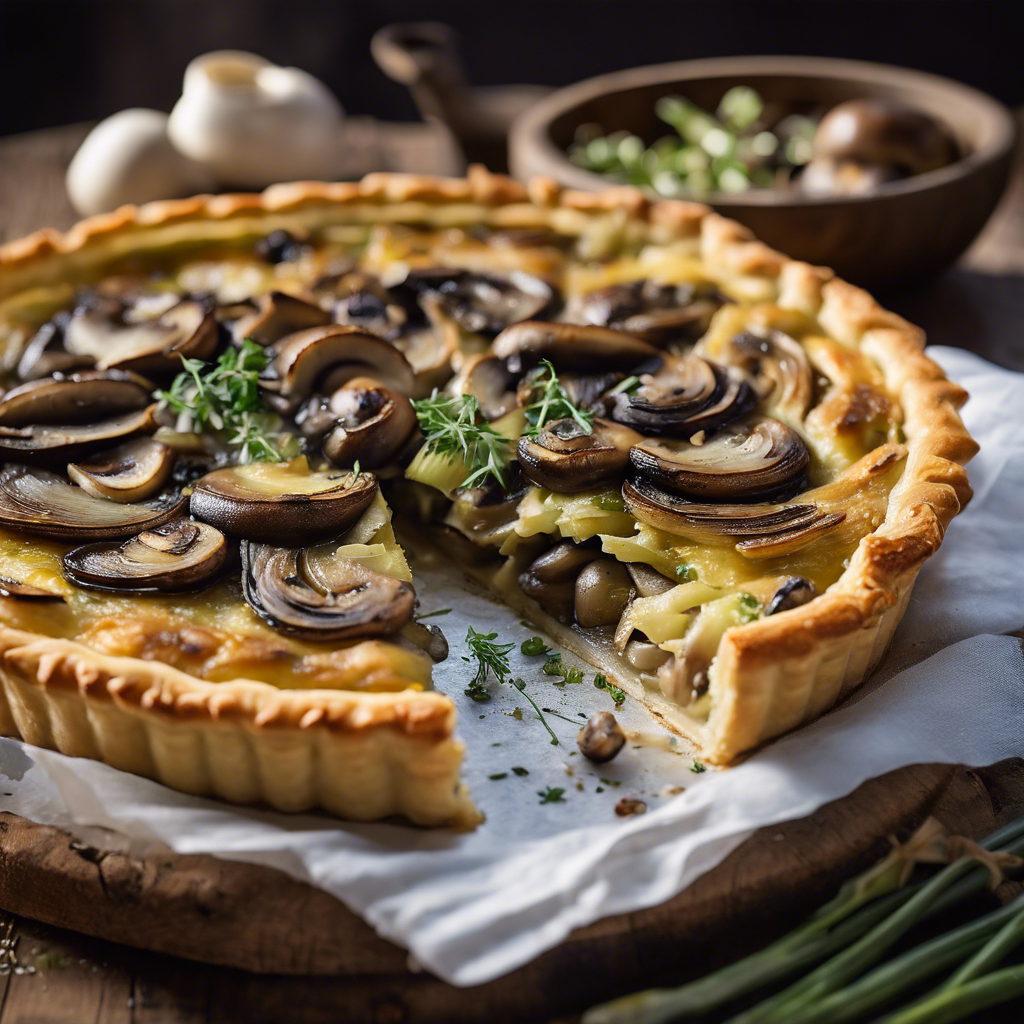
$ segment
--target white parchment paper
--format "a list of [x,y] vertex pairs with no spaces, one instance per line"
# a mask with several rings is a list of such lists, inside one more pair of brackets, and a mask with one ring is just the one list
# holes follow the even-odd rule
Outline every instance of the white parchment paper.
[[[561,941],[572,929],[607,915],[659,904],[679,892],[761,826],[801,817],[875,776],[908,764],[937,761],[985,764],[1024,752],[1024,662],[1018,640],[998,634],[1024,627],[1024,379],[957,349],[930,351],[973,394],[964,418],[983,449],[970,470],[976,498],[954,523],[940,553],[924,569],[890,655],[874,679],[841,708],[729,770],[694,773],[690,756],[649,745],[631,745],[611,764],[599,768],[574,753],[578,725],[595,710],[612,708],[610,697],[587,682],[558,689],[540,670],[541,660],[513,656],[513,671],[523,677],[560,741],[555,746],[521,695],[509,686],[497,687],[492,701],[481,705],[462,695],[472,671],[460,659],[467,624],[519,641],[533,634],[507,611],[463,584],[437,575],[417,576],[424,608],[459,607],[438,620],[452,644],[451,658],[436,670],[437,686],[455,698],[468,751],[465,775],[487,822],[466,836],[387,824],[355,825],[316,815],[290,816],[185,796],[95,763],[0,739],[0,807],[67,829],[91,841],[210,854],[271,865],[331,892],[367,919],[381,934],[409,948],[419,962],[453,984],[475,985],[514,969]],[[616,714],[630,728],[666,737],[634,701]],[[613,807],[622,796],[643,798],[650,810],[642,816],[618,818]],[[540,802],[548,786],[565,790],[559,802]]]

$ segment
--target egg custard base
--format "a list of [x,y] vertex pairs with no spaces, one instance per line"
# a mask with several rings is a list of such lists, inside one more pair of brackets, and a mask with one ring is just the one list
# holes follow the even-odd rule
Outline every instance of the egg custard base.
[[[703,758],[720,765],[823,713],[863,681],[885,653],[923,562],[939,548],[946,527],[971,496],[963,464],[977,451],[956,413],[967,397],[923,352],[924,334],[827,270],[790,260],[753,239],[745,229],[694,203],[648,200],[629,187],[594,194],[566,191],[542,178],[526,186],[473,168],[464,181],[378,173],[351,184],[300,183],[274,186],[259,195],[222,195],[129,207],[81,222],[65,234],[47,230],[0,248],[0,310],[52,303],[125,261],[260,238],[277,229],[329,239],[357,225],[406,224],[433,228],[548,229],[586,241],[598,260],[622,245],[684,248],[734,297],[812,318],[841,346],[870,360],[902,413],[903,469],[885,504],[884,520],[860,539],[825,592],[805,605],[725,630],[715,656],[710,714],[697,721],[598,654],[575,633],[546,615],[500,572],[489,571],[489,585],[590,661],[611,671],[627,692],[692,740]],[[456,709],[449,697],[420,687],[388,692],[314,688],[285,689],[250,678],[207,681],[160,661],[107,655],[83,642],[0,625],[0,733],[161,781],[177,790],[293,811],[319,807],[342,817],[366,821],[397,814],[419,824],[472,827],[481,820],[458,776],[464,748],[454,736]]]

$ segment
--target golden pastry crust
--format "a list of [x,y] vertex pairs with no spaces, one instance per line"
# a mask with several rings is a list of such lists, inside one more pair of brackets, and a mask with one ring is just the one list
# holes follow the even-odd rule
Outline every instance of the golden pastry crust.
[[[413,221],[435,225],[548,226],[572,234],[613,218],[623,237],[663,244],[686,241],[709,269],[780,305],[816,317],[833,337],[871,357],[903,411],[908,460],[881,527],[863,539],[839,581],[807,605],[727,630],[711,671],[712,711],[706,725],[637,692],[672,725],[693,739],[709,762],[727,764],[744,752],[823,713],[863,680],[883,656],[908,600],[917,573],[971,493],[963,467],[977,449],[956,413],[967,397],[923,352],[923,333],[829,271],[788,259],[757,241],[745,229],[695,203],[647,200],[638,190],[622,187],[596,194],[564,191],[551,180],[536,179],[527,186],[473,167],[465,180],[443,180],[414,175],[372,174],[357,183],[301,183],[273,186],[260,195],[209,196],[130,207],[84,221],[65,234],[45,230],[0,248],[0,304],[18,292],[85,279],[126,253],[156,252],[181,242],[231,240],[280,228],[308,232],[339,224]],[[182,789],[238,800],[262,799],[284,810],[320,806],[347,817],[369,818],[398,813],[424,824],[471,825],[479,819],[457,778],[462,746],[452,738],[456,710],[448,698],[433,692],[372,693],[323,690],[281,690],[259,682],[206,683],[160,663],[104,655],[80,644],[0,627],[0,732],[16,733],[32,743],[102,760]]]

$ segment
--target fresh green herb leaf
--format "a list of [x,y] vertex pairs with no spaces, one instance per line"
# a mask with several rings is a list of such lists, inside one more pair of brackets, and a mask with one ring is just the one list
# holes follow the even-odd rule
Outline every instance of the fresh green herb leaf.
[[571,684],[581,684],[583,681],[583,670],[577,667],[573,667],[568,669],[564,676],[564,683]]
[[605,791],[603,786],[597,786],[595,792],[598,793],[602,793]]
[[226,349],[214,364],[186,357],[181,360],[182,370],[175,378],[169,390],[156,392],[155,397],[178,415],[181,427],[198,433],[215,432],[222,435],[227,444],[238,449],[240,462],[280,461],[300,453],[301,439],[281,429],[282,420],[264,408],[260,387],[260,375],[269,362],[266,350],[247,338],[240,346]]
[[696,570],[691,566],[685,563],[681,563],[675,567],[675,574],[677,578],[684,582],[690,582],[695,581],[698,577]]
[[546,789],[538,792],[541,804],[548,804],[553,803],[566,802],[564,797],[565,789],[561,787],[554,787],[548,786]]
[[491,478],[504,488],[506,484],[506,472],[510,458],[510,441],[495,431],[483,416],[477,399],[469,395],[448,396],[440,394],[435,390],[430,397],[412,402],[421,431],[424,435],[426,449],[430,454],[448,455],[450,463],[461,457],[468,474],[462,483],[464,487],[476,486]]
[[706,771],[706,766],[702,763],[696,760],[695,759],[690,769],[694,773],[700,774]]
[[554,653],[549,655],[542,668],[543,673],[550,676],[561,676],[565,672],[561,662],[562,657],[561,653]]
[[533,657],[548,654],[551,650],[539,636],[534,636],[522,642],[520,649],[523,655]]
[[738,611],[738,617],[741,623],[747,623],[756,620],[759,616],[761,605],[759,601],[752,595],[747,593],[742,593],[739,598]]
[[626,509],[620,494],[605,493],[597,496],[593,499],[593,504],[598,508],[604,511],[615,512],[622,512]]
[[587,433],[591,432],[594,416],[592,412],[576,408],[559,382],[553,365],[547,360],[542,360],[532,380],[531,401],[525,408],[525,414],[529,426],[528,435],[536,437],[547,423],[564,418],[572,418]]
[[542,724],[551,737],[551,745],[558,745],[558,740],[556,735],[548,724],[543,712],[528,693],[526,693],[524,680],[520,678],[510,679],[511,684],[520,691],[536,712]]
[[352,468],[352,479],[353,483],[358,480],[361,474],[361,467],[360,462],[358,459],[354,461]]
[[476,679],[473,679],[463,693],[475,701],[480,702],[485,702],[490,701],[492,696],[490,692],[486,687],[484,683],[480,682]]
[[622,689],[609,682],[606,676],[602,673],[598,673],[594,679],[594,686],[599,689],[607,691],[612,698],[616,705],[621,705],[626,700],[626,694]]
[[514,766],[511,770],[514,774],[521,777],[529,775],[528,771],[525,767]]
[[508,773],[505,772],[498,773],[492,774],[488,776],[489,780],[496,781],[504,779],[508,777]]
[[498,683],[503,683],[510,672],[508,654],[515,646],[514,642],[503,644],[496,643],[498,633],[494,632],[487,634],[480,633],[469,627],[465,640],[471,655],[462,657],[467,662],[477,661],[477,672],[465,693],[473,699],[480,701],[489,700],[491,696],[486,687],[488,675],[493,675]]
[[621,786],[621,781],[619,780],[611,779],[602,777],[598,780],[607,787],[615,788]]

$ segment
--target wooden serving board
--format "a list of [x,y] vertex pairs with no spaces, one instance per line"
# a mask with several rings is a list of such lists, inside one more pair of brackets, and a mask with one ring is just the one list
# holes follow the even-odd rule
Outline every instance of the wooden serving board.
[[[0,906],[14,913],[135,947],[260,973],[314,976],[333,992],[330,1015],[301,1016],[301,1020],[396,1021],[454,1024],[461,1021],[520,1022],[578,1010],[599,999],[650,984],[679,980],[682,964],[688,973],[701,973],[789,926],[799,915],[831,895],[841,881],[885,852],[887,835],[915,827],[942,799],[948,826],[977,835],[991,827],[995,811],[1024,806],[1024,762],[1010,762],[988,772],[1002,796],[985,800],[981,777],[944,765],[912,766],[875,779],[805,819],[760,831],[684,892],[661,907],[609,918],[575,932],[566,942],[511,975],[475,989],[457,990],[425,974],[410,973],[406,952],[382,938],[332,896],[272,869],[204,856],[154,855],[142,860],[76,843],[69,833],[0,812]],[[399,1016],[379,1016],[381,1000],[402,1008]],[[960,785],[951,802],[948,791],[952,780]],[[249,1020],[275,1019],[255,1010]]]

